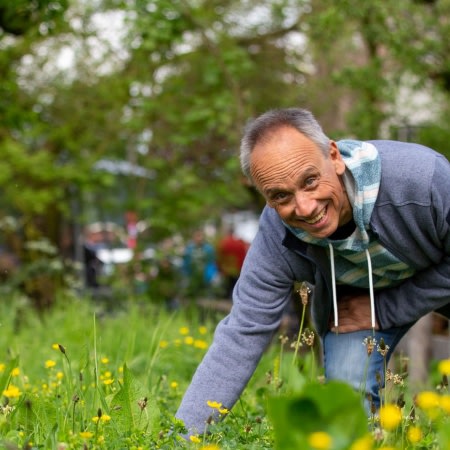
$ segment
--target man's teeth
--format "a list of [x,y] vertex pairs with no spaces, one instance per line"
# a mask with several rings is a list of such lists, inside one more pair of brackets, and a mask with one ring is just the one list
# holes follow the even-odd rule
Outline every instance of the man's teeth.
[[310,219],[305,219],[303,220],[309,224],[313,224],[321,220],[324,216],[326,212],[326,208],[324,208],[319,214],[314,217]]

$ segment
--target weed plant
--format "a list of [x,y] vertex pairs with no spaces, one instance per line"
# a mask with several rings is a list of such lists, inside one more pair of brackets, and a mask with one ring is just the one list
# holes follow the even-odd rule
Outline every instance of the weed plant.
[[[438,363],[432,379],[439,379],[438,385],[417,394],[408,391],[402,375],[386,372],[382,409],[368,418],[362,406],[361,394],[338,382],[325,383],[316,357],[318,344],[313,331],[303,328],[303,322],[297,336],[278,336],[263,357],[241,398],[231,411],[211,398],[207,405],[226,420],[207,422],[205,435],[183,439],[184,425],[173,416],[196,368],[211,342],[216,320],[194,310],[169,312],[163,307],[140,301],[129,301],[101,308],[91,300],[68,297],[59,300],[52,310],[40,315],[36,314],[21,296],[9,296],[0,305],[0,449],[170,449],[183,448],[209,450],[245,449],[367,450],[374,449],[450,449],[450,399],[447,380],[450,359]],[[383,344],[370,341],[372,351],[384,351]],[[303,304],[303,319],[307,302]]]

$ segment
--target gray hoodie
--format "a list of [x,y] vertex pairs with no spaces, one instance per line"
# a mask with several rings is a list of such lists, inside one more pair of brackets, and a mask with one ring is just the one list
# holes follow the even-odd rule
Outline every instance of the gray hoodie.
[[[327,330],[330,316],[333,312],[332,287],[329,258],[325,248],[305,243],[288,231],[275,211],[267,206],[262,213],[258,232],[249,250],[238,282],[234,290],[232,311],[217,326],[212,344],[197,370],[175,416],[183,420],[190,433],[204,433],[206,420],[212,415],[212,410],[207,404],[208,400],[222,403],[224,407],[231,408],[238,399],[253,373],[261,357],[279,326],[285,307],[290,299],[294,281],[305,281],[315,286],[311,305],[311,316],[317,332],[322,337]],[[378,323],[381,329],[410,324],[429,312],[437,310],[450,318],[450,163],[445,157],[423,146],[392,141],[370,141],[378,150],[381,161],[381,184],[370,222],[370,228],[385,248],[416,271],[415,275],[395,287],[375,291],[375,306]]]

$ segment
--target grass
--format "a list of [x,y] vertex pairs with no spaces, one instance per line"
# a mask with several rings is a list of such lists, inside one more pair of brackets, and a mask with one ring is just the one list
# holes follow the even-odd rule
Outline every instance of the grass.
[[43,315],[37,315],[20,296],[11,296],[0,303],[0,390],[0,449],[161,449],[188,448],[209,450],[244,449],[283,449],[350,450],[391,449],[450,449],[449,421],[450,399],[445,375],[450,361],[444,361],[430,379],[439,379],[439,391],[433,387],[414,398],[399,375],[393,374],[387,382],[384,407],[378,417],[367,418],[362,408],[360,395],[341,383],[323,383],[316,361],[312,333],[302,329],[301,339],[277,338],[264,356],[242,397],[232,411],[226,411],[211,398],[211,408],[222,410],[226,420],[208,425],[209,434],[187,441],[179,437],[184,425],[174,419],[174,414],[196,368],[211,342],[217,318],[201,315],[198,311],[181,309],[173,313],[150,303],[128,301],[105,309],[88,300],[69,297],[60,300],[52,310]]

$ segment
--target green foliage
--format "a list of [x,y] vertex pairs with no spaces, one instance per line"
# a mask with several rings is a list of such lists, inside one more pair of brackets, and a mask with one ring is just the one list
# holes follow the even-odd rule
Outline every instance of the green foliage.
[[346,449],[354,440],[367,434],[367,418],[361,403],[361,397],[349,386],[340,382],[330,382],[324,385],[317,382],[309,382],[303,387],[302,391],[297,393],[269,398],[269,414],[274,425],[276,449],[284,450],[301,448],[306,449],[311,448],[308,439],[312,432],[325,432],[331,437],[333,444],[332,449]]

